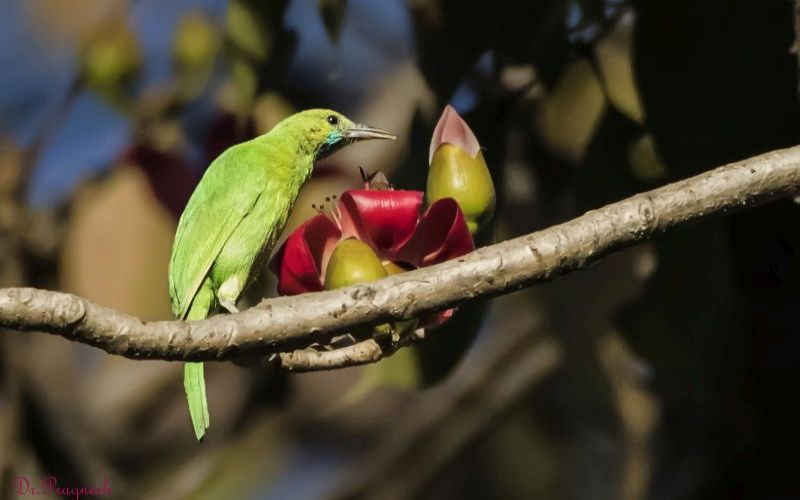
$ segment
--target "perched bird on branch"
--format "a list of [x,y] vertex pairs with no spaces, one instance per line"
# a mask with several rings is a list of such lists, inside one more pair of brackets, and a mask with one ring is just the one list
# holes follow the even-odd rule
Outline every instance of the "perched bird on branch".
[[[265,262],[281,233],[301,187],[309,178],[317,160],[353,142],[371,139],[396,139],[390,132],[355,123],[339,113],[330,110],[314,109],[295,114],[282,121],[268,133],[228,149],[212,162],[188,202],[179,222],[173,246],[169,271],[169,290],[173,312],[176,318],[187,320],[205,319],[220,306],[229,312],[237,312],[236,302]],[[210,424],[202,363],[185,363],[184,384],[191,418],[197,439],[201,440]]]

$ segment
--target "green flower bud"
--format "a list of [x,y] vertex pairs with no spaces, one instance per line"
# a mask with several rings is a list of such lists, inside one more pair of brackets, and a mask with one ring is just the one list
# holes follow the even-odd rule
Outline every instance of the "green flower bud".
[[332,253],[325,272],[325,289],[332,290],[379,279],[387,276],[387,272],[377,255],[367,244],[355,239],[346,239],[338,243]]
[[[379,258],[371,248],[360,240],[352,239],[347,239],[339,242],[332,253],[325,272],[325,289],[332,290],[379,279],[387,276],[387,272]],[[381,324],[370,329],[357,328],[353,333],[358,336],[372,335],[378,337],[392,337],[393,329],[390,324]]]
[[445,143],[438,147],[432,159],[427,182],[426,201],[429,205],[440,199],[450,197],[455,199],[463,212],[470,231],[473,235],[493,217],[495,206],[495,192],[491,176],[483,156],[480,150],[474,158],[468,152],[453,144]]
[[440,199],[450,197],[456,200],[462,210],[471,233],[474,234],[492,218],[495,206],[495,192],[492,180],[477,139],[469,127],[452,107],[447,105],[435,129],[431,143],[429,160],[430,164],[426,193],[426,200],[429,205]]

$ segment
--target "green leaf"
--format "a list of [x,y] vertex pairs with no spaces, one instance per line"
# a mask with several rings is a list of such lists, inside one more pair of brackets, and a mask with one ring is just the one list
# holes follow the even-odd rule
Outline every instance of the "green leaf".
[[347,0],[318,0],[318,9],[324,25],[329,37],[334,44],[337,43],[339,38],[346,14]]

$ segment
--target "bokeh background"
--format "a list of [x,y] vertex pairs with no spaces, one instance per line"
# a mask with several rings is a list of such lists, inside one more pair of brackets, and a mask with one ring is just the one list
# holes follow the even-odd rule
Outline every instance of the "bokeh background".
[[[206,165],[227,146],[268,130],[293,111],[322,105],[399,134],[397,143],[355,145],[322,162],[299,200],[290,228],[314,213],[310,205],[359,184],[358,166],[383,171],[398,188],[424,189],[430,136],[442,107],[449,102],[464,116],[480,140],[497,188],[498,210],[492,226],[478,237],[484,245],[571,219],[585,211],[718,165],[799,142],[797,60],[792,52],[794,4],[787,0],[527,0],[172,0],[25,0],[0,3],[0,286],[33,286],[70,291],[145,319],[168,319],[167,264],[177,217]],[[16,477],[57,476],[61,485],[93,485],[108,477],[116,498],[309,498],[777,499],[800,498],[800,411],[792,403],[800,390],[798,313],[800,304],[800,213],[791,199],[722,218],[704,221],[616,254],[583,271],[505,297],[466,306],[424,343],[371,367],[289,376],[262,368],[218,363],[206,367],[213,426],[204,444],[195,443],[182,392],[180,363],[131,361],[45,334],[0,332],[0,498],[17,498]],[[274,278],[266,271],[244,302],[275,294]]]

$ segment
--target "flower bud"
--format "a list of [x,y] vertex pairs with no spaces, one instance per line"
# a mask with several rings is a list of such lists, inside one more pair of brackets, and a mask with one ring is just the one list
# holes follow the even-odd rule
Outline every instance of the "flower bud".
[[[387,272],[380,260],[371,248],[363,242],[355,239],[347,239],[339,242],[332,253],[326,269],[324,286],[326,290],[332,290],[379,279],[387,276]],[[352,333],[359,336],[366,335],[383,336],[392,336],[393,328],[388,324],[381,324],[367,330],[356,328]]]
[[372,249],[364,242],[354,239],[346,239],[338,243],[332,253],[325,272],[325,289],[332,290],[379,279],[387,276],[387,272],[380,260]]
[[489,221],[494,213],[495,203],[495,191],[491,177],[477,140],[467,125],[451,106],[447,106],[434,132],[430,152],[430,168],[427,182],[426,201],[429,205],[440,199],[451,197],[459,204],[472,234]]
[[118,91],[120,86],[125,84],[137,74],[141,66],[141,56],[137,39],[129,29],[115,24],[104,30],[85,45],[82,52],[82,70],[87,86],[103,93],[114,93]]

